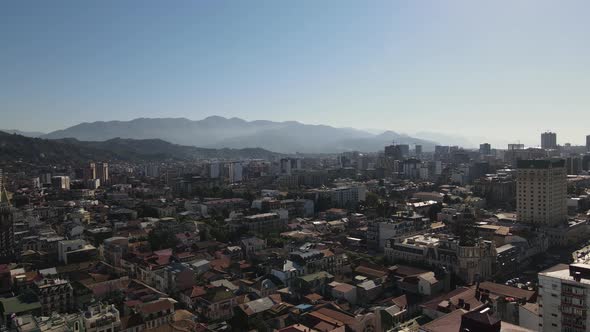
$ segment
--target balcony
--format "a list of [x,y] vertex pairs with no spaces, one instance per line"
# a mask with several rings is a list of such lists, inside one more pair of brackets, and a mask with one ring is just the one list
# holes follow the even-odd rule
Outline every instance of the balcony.
[[579,330],[584,331],[586,330],[586,326],[585,323],[579,322],[562,322],[562,327],[569,327],[577,329],[581,329]]
[[584,293],[576,293],[570,290],[568,290],[562,289],[562,296],[564,295],[566,296],[570,296],[578,298],[585,298],[586,296],[586,294]]
[[564,302],[564,301],[562,298],[561,305],[559,308],[561,310],[563,310],[563,307],[572,307],[582,309],[587,309],[585,303],[577,304]]

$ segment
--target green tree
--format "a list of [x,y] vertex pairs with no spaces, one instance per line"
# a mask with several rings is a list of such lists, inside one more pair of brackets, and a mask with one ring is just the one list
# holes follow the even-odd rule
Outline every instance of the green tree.
[[365,200],[365,206],[368,208],[376,208],[379,203],[379,196],[376,194],[372,192],[367,192]]

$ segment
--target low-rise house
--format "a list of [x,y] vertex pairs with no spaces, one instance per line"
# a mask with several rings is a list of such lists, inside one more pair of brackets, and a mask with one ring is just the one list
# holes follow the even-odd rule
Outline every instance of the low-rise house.
[[121,324],[120,316],[119,312],[114,305],[98,303],[89,306],[82,316],[83,318],[84,328],[85,332],[104,332],[119,331]]
[[359,302],[366,304],[366,303],[370,303],[378,298],[383,292],[383,286],[379,278],[374,280],[367,280],[358,284],[357,285],[358,295]]
[[346,301],[353,305],[357,303],[357,287],[353,285],[345,283],[332,282],[328,285],[331,287],[331,296],[336,299],[341,299]]
[[281,284],[277,285],[276,277],[268,276],[262,276],[252,280],[246,279],[240,280],[240,290],[243,292],[251,292],[256,294],[261,297],[265,297],[275,293],[279,289],[279,285],[282,286]]
[[138,312],[142,317],[145,324],[145,329],[152,329],[157,328],[161,326],[166,325],[171,322],[174,314],[174,305],[172,301],[168,299],[160,299],[158,300],[138,305]]
[[267,244],[266,245],[266,241],[256,237],[252,237],[240,240],[240,245],[242,248],[243,252],[246,257],[250,257],[251,256],[257,252],[265,249]]
[[237,299],[233,292],[227,288],[222,286],[220,287],[214,287],[206,289],[206,293],[196,299],[194,303],[196,312],[208,321],[229,320],[233,315],[233,309],[237,304]]
[[317,293],[323,295],[328,294],[328,284],[334,281],[334,276],[329,273],[324,271],[320,271],[315,273],[302,276],[295,278],[293,281],[292,287],[294,291],[302,296],[309,293]]

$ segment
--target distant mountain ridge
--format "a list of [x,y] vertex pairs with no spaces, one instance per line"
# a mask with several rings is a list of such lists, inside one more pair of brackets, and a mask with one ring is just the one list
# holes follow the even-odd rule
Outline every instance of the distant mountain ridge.
[[177,144],[210,148],[259,148],[282,153],[335,153],[354,150],[368,152],[380,151],[393,141],[402,144],[422,144],[425,151],[432,150],[436,143],[431,141],[389,131],[377,135],[364,131],[351,128],[339,128],[323,125],[314,125],[304,124],[294,121],[276,122],[264,120],[247,121],[239,118],[226,118],[218,116],[211,116],[201,120],[191,120],[184,118],[140,118],[128,121],[115,121],[83,123],[47,134],[41,137],[51,139],[73,138],[83,141],[104,141],[115,138],[146,139],[160,139]]
[[101,142],[81,141],[72,138],[51,140],[51,139],[32,138],[0,131],[0,161],[21,160],[29,162],[58,162],[66,160],[77,162],[92,160],[123,160],[134,161],[165,160],[169,159],[180,160],[211,159],[269,159],[281,155],[262,149],[255,148],[247,149],[212,149],[178,145],[158,139],[141,140],[116,138]]
[[0,129],[0,131],[7,133],[14,134],[16,134],[28,137],[40,137],[47,134],[40,132],[33,132],[23,131],[15,129]]

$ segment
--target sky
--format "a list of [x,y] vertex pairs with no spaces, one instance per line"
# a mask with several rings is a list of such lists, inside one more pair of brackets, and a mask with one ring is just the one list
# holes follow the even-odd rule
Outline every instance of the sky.
[[84,122],[133,119],[140,117],[182,117],[198,120],[212,115],[281,121],[294,120],[305,123],[395,131],[405,133],[432,132],[476,138],[493,142],[517,142],[538,146],[542,130],[557,131],[559,143],[582,144],[590,129],[590,25],[587,18],[590,1],[547,1],[393,0],[349,1],[345,0],[249,1],[114,1],[38,1],[16,0],[0,2],[0,128],[48,132]]

